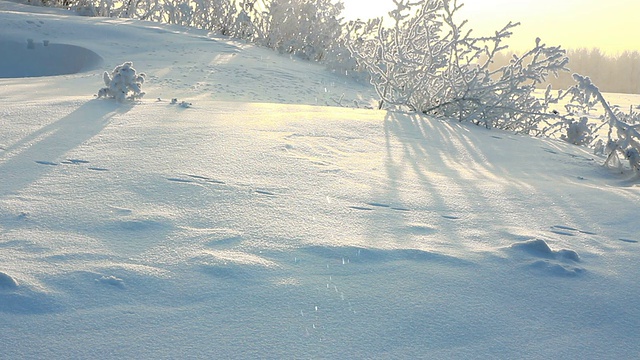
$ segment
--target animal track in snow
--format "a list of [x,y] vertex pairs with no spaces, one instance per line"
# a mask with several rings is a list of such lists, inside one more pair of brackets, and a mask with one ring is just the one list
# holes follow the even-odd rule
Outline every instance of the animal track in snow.
[[223,185],[226,184],[224,181],[222,181],[199,175],[186,174],[185,176],[189,178],[188,179],[181,177],[172,177],[166,178],[168,181],[180,183],[185,183],[198,184],[207,183]]
[[567,152],[559,152],[555,150],[548,148],[542,148],[542,150],[548,153],[556,155],[566,155],[574,159],[577,159],[587,161],[594,161],[595,159],[590,157],[586,157],[581,155],[572,154]]
[[57,163],[49,161],[37,160],[35,162],[42,165],[55,166],[60,165]]
[[355,206],[350,206],[348,207],[355,210],[366,211],[373,211],[374,209],[369,207]]
[[274,192],[267,190],[253,187],[249,185],[235,184],[228,184],[224,181],[214,179],[206,176],[190,174],[186,174],[185,177],[170,177],[165,179],[168,181],[178,183],[198,185],[214,184],[215,185],[226,185],[235,188],[249,190],[249,192],[270,197],[275,197],[279,195]]
[[177,178],[167,178],[168,181],[182,183],[194,183],[194,181],[193,180]]
[[373,211],[377,209],[375,208],[382,209],[388,209],[396,211],[407,212],[411,211],[410,209],[402,207],[399,207],[393,206],[389,204],[377,202],[368,202],[368,203],[363,204],[367,206],[362,206],[358,205],[348,206],[348,208],[361,211]]
[[[90,164],[90,161],[79,159],[68,159],[64,160],[59,163],[51,161],[43,160],[35,160],[36,163],[41,165],[52,166],[57,166],[61,164],[64,165],[85,165]],[[109,169],[99,167],[95,167],[91,166],[93,167],[88,167],[87,170],[98,171],[109,171]]]
[[225,184],[225,182],[223,181],[213,179],[205,176],[195,175],[188,174],[187,176],[192,178],[195,179],[204,181],[210,183],[221,184]]
[[70,164],[74,165],[85,164],[91,163],[89,161],[78,159],[67,159],[63,161],[60,163],[65,164]]
[[579,234],[595,235],[597,234],[593,232],[580,230],[576,228],[568,226],[562,225],[554,225],[553,227],[552,225],[550,232],[560,235],[569,236],[575,236]]
[[366,204],[375,207],[389,208],[392,206],[385,204],[381,203],[371,202]]
[[392,210],[404,212],[410,212],[411,210],[407,208],[397,207],[391,207]]

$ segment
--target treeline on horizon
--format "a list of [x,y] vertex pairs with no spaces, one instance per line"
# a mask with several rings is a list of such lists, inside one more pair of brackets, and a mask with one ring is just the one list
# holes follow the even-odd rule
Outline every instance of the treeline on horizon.
[[[556,77],[552,75],[548,77],[545,86],[549,84],[555,89],[567,89],[576,83],[571,74],[576,73],[585,76],[589,76],[593,82],[599,87],[600,91],[612,93],[640,94],[640,51],[626,51],[615,54],[607,54],[598,48],[578,48],[567,50],[569,72],[562,72]],[[499,67],[509,63],[514,53],[499,53],[494,59],[494,66]]]

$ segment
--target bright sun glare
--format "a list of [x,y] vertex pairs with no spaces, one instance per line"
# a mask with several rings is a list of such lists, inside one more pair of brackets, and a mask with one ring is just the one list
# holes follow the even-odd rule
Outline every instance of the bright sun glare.
[[[640,50],[640,22],[638,18],[640,11],[640,0],[611,0],[607,2],[594,0],[460,0],[464,5],[459,14],[459,19],[468,19],[470,27],[480,35],[489,35],[510,21],[522,23],[515,30],[510,44],[512,48],[519,50],[530,48],[534,43],[536,37],[540,37],[547,45],[560,45],[564,48],[599,48],[609,53],[613,53],[629,50]],[[348,19],[377,17],[386,15],[394,6],[392,0],[343,0],[345,7],[345,17]]]

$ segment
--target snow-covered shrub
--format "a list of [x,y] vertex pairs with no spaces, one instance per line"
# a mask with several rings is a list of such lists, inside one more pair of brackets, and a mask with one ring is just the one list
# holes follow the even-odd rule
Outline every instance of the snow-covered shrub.
[[282,53],[294,54],[299,57],[325,63],[332,69],[342,72],[350,72],[356,66],[345,44],[342,20],[340,14],[344,7],[342,2],[333,0],[142,0],[130,1],[108,0],[48,0],[56,6],[73,9],[84,15],[130,18],[174,24],[209,30],[213,33],[244,40],[274,49]]
[[573,77],[577,84],[572,89],[574,96],[582,97],[587,101],[594,99],[603,107],[604,111],[603,119],[605,123],[609,127],[607,144],[605,150],[607,157],[605,164],[607,166],[619,166],[620,162],[619,154],[628,161],[631,168],[636,172],[640,172],[640,118],[639,114],[632,111],[628,114],[624,114],[617,108],[612,108],[606,100],[598,88],[592,83],[590,78],[575,73]]
[[578,121],[570,119],[566,130],[566,134],[561,135],[561,139],[575,145],[587,146],[591,144],[594,138],[592,128],[588,122],[588,118],[584,116]]
[[133,100],[143,97],[145,93],[141,89],[145,79],[145,73],[137,73],[133,66],[133,62],[126,62],[118,66],[117,65],[111,73],[105,71],[103,75],[103,79],[106,87],[102,88],[98,91],[98,98],[115,98],[117,102],[123,102],[128,99]]
[[[344,7],[342,3],[329,0],[268,0],[265,13],[266,21],[263,31],[265,38],[261,41],[265,45],[275,49],[282,53],[290,53],[305,59],[320,61],[324,60],[330,52],[336,51],[342,31],[341,20],[339,16]],[[343,47],[346,53],[347,49]]]
[[376,36],[352,38],[348,45],[353,54],[369,71],[372,83],[381,99],[381,105],[399,106],[429,115],[474,122],[489,127],[496,127],[522,133],[542,135],[542,131],[548,123],[569,120],[556,113],[549,111],[549,105],[557,100],[549,90],[543,100],[534,94],[537,84],[542,83],[547,76],[564,70],[568,60],[560,47],[548,47],[537,38],[534,48],[520,56],[514,55],[508,64],[497,69],[490,68],[495,55],[507,47],[502,43],[512,34],[511,30],[518,25],[510,22],[491,37],[476,37],[466,27],[466,21],[457,22],[454,16],[461,7],[456,0],[428,0],[415,4],[407,0],[394,0],[397,8],[390,13],[394,25],[388,28],[381,22],[377,23]]

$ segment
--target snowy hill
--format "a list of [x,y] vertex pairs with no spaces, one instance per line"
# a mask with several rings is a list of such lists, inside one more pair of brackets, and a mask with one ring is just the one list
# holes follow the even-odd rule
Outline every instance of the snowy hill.
[[[194,30],[136,21],[77,17],[67,13],[0,2],[0,50],[21,44],[26,50],[2,51],[4,78],[0,80],[0,271],[0,352],[3,358],[135,358],[158,359],[195,358],[375,358],[634,359],[640,355],[638,265],[640,187],[608,169],[586,149],[551,140],[531,138],[402,113],[367,110],[373,98],[371,90],[314,65]],[[92,97],[102,85],[102,72],[128,60],[147,74],[144,100],[129,105]],[[49,63],[49,49],[69,53],[65,76],[23,77],[30,66]],[[170,103],[173,97],[193,104],[189,108]]]

